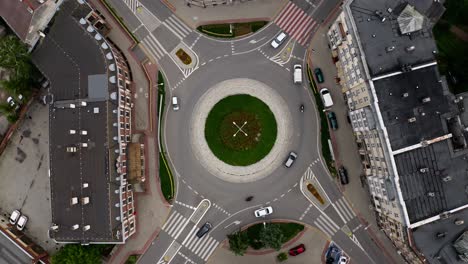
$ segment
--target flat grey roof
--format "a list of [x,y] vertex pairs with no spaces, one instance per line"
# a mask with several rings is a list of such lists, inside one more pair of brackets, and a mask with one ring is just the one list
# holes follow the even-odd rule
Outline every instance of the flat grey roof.
[[[449,133],[442,128],[442,119],[441,115],[450,112],[447,98],[444,94],[443,87],[437,70],[437,66],[432,66],[383,79],[374,82],[375,89],[378,97],[380,110],[388,133],[392,149],[396,150],[419,143],[423,140],[429,140]],[[411,117],[416,117],[416,122],[408,122]],[[430,98],[429,102],[423,103],[423,98]]]
[[[414,65],[436,60],[432,51],[436,50],[436,46],[431,31],[431,24],[426,17],[423,29],[408,36],[400,34],[397,18],[407,2],[414,6],[419,13],[431,16],[434,12],[434,5],[441,5],[431,0],[412,0],[408,1],[380,0],[354,0],[350,6],[365,55],[370,72],[372,77],[385,73],[400,70],[403,64],[407,64]],[[382,23],[380,17],[376,15],[376,11],[381,12],[386,19]],[[405,49],[414,45],[414,50],[408,53]],[[387,47],[394,47],[393,51],[387,52]],[[392,8],[392,13],[388,13],[388,8]]]
[[[457,257],[457,253],[452,245],[459,236],[466,230],[468,218],[468,210],[466,209],[454,214],[449,218],[440,220],[424,225],[412,230],[413,236],[416,246],[419,250],[428,259],[428,263],[437,264],[460,264],[464,263]],[[457,226],[453,222],[458,219],[465,219],[465,224]],[[447,232],[446,236],[441,238],[437,238],[437,233],[442,233]]]
[[[49,33],[33,54],[33,60],[52,82],[48,92],[53,94],[55,102],[50,108],[50,170],[52,222],[59,227],[56,232],[51,231],[51,237],[60,242],[119,242],[122,238],[117,239],[115,233],[122,225],[116,218],[120,215],[120,208],[114,205],[119,202],[119,194],[114,191],[119,189],[120,182],[116,182],[116,162],[118,143],[113,139],[117,134],[117,129],[112,123],[117,122],[116,115],[112,112],[117,106],[115,101],[108,101],[109,94],[117,91],[116,85],[108,83],[107,61],[98,43],[94,38],[95,32],[90,34],[77,21],[91,10],[85,5],[80,5],[75,1],[65,1],[62,6]],[[77,152],[67,152],[67,147],[77,147]],[[89,197],[89,204],[82,204],[81,198]],[[72,197],[78,197],[78,204],[71,205]],[[90,225],[89,231],[83,231],[84,225]],[[79,135],[82,130],[88,131],[86,135]],[[74,224],[80,225],[78,229],[72,230]],[[75,104],[76,108],[69,108],[70,103]],[[82,101],[86,102],[86,106],[79,106]],[[70,134],[70,130],[75,130],[77,134]],[[82,147],[80,143],[86,143],[88,147]],[[83,188],[84,183],[88,184],[88,188]]]
[[20,249],[12,242],[1,232],[0,233],[0,246],[0,264],[8,264],[15,263],[30,264],[32,259]]

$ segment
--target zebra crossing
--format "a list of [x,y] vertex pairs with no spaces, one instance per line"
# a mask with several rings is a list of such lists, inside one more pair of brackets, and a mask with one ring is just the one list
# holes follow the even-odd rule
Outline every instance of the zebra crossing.
[[159,60],[160,59],[166,54],[167,54],[167,52],[160,42],[155,38],[153,34],[148,34],[142,41],[142,42],[151,54],[154,57]]
[[332,236],[339,230],[339,226],[328,216],[324,214],[321,214],[314,222],[314,223],[316,226],[330,237],[334,237]]
[[165,20],[162,24],[166,26],[169,30],[181,40],[191,33],[192,31],[188,26],[173,14]]
[[333,208],[335,209],[340,217],[344,223],[345,224],[355,217],[355,215],[351,208],[349,204],[346,200],[344,196],[342,197],[334,203],[332,203]]
[[207,261],[208,259],[220,243],[208,234],[201,238],[195,237],[198,230],[198,226],[193,226],[193,227],[187,236],[182,243],[182,245],[199,257],[204,261]]
[[275,23],[288,34],[299,42],[299,44],[304,45],[306,44],[310,33],[313,28],[316,24],[316,21],[306,13],[299,7],[290,1],[282,11],[275,19]]
[[177,211],[173,211],[165,223],[162,228],[167,234],[175,239],[178,237],[185,227],[189,220],[189,219],[185,217]]
[[136,13],[137,9],[140,5],[139,1],[137,0],[123,0],[124,2],[130,9],[133,13]]
[[313,177],[315,177],[313,172],[310,166],[309,166],[305,172],[304,171],[304,176],[303,176],[305,180],[312,180]]

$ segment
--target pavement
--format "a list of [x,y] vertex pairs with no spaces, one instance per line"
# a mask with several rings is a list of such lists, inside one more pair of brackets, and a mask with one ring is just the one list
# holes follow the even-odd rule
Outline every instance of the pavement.
[[[328,47],[328,41],[326,35],[329,25],[325,24],[317,32],[312,40],[310,45],[315,51],[311,53],[311,68],[320,67],[324,75],[325,82],[319,85],[321,87],[327,87],[332,95],[334,104],[331,110],[335,112],[339,125],[339,129],[335,131],[330,129],[337,166],[343,166],[347,169],[350,181],[349,184],[340,188],[343,193],[349,200],[351,205],[358,213],[359,218],[364,219],[363,223],[375,236],[376,240],[380,241],[395,260],[403,264],[403,258],[395,252],[396,250],[392,243],[383,232],[378,228],[376,220],[376,215],[371,203],[371,199],[368,190],[368,186],[361,184],[360,176],[364,173],[357,146],[351,125],[347,122],[347,115],[348,109],[339,85],[335,81],[335,76],[337,76],[337,70],[335,65],[332,60],[331,50]],[[339,180],[335,179],[336,184],[340,186]],[[332,22],[334,18],[330,18],[329,22]]]
[[253,254],[248,252],[243,256],[235,256],[228,248],[229,246],[227,241],[215,251],[210,259],[207,263],[220,264],[231,264],[240,263],[247,264],[270,263],[277,263],[277,255],[281,252],[286,252],[291,248],[302,243],[305,245],[306,250],[303,254],[296,256],[288,256],[288,260],[283,263],[292,264],[317,263],[322,263],[321,261],[324,249],[329,243],[328,239],[319,231],[313,228],[307,228],[298,239],[293,239],[294,241],[285,246],[279,251],[275,251],[264,254]]
[[20,125],[17,132],[11,137],[10,142],[4,152],[0,157],[0,173],[3,182],[0,186],[0,210],[3,216],[8,217],[13,210],[18,209],[23,214],[29,217],[24,233],[29,236],[32,240],[51,254],[53,254],[60,246],[52,240],[48,238],[48,232],[51,222],[50,193],[50,187],[48,173],[49,149],[48,140],[49,123],[48,107],[34,101],[26,115],[32,118],[26,117]]

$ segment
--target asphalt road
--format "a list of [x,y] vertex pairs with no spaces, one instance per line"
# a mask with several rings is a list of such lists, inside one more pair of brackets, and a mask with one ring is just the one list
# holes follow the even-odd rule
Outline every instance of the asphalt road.
[[[164,145],[176,177],[177,193],[171,212],[159,235],[142,256],[139,263],[204,263],[227,235],[240,227],[259,221],[253,214],[254,210],[264,205],[271,205],[275,212],[259,222],[280,219],[297,221],[318,228],[337,244],[357,263],[390,263],[387,258],[372,240],[353,212],[326,169],[320,157],[318,114],[304,75],[304,85],[293,85],[291,68],[294,63],[304,64],[305,48],[302,43],[306,44],[320,24],[336,5],[338,1],[311,2],[307,1],[294,1],[297,5],[289,3],[273,22],[251,36],[233,41],[217,40],[201,35],[186,26],[158,1],[141,0],[140,13],[125,6],[121,0],[109,0],[126,21],[133,21],[128,25],[141,41],[149,57],[157,63],[166,76],[170,94],[167,99],[174,95],[179,96],[181,109],[176,112],[172,111],[168,101],[164,119]],[[292,168],[288,169],[280,165],[267,177],[258,181],[245,184],[239,184],[222,181],[204,169],[191,149],[190,125],[191,115],[200,97],[212,86],[222,81],[236,78],[249,78],[265,83],[281,95],[291,112],[293,136],[282,156],[285,158],[291,149],[300,154]],[[303,195],[299,188],[301,178],[311,170],[325,192],[330,205],[324,209],[313,206]],[[194,67],[188,69],[176,64],[176,59],[169,54],[181,44],[191,51],[196,59]],[[270,46],[271,39],[283,29],[291,36],[278,50]],[[213,223],[213,228],[203,239],[193,238],[196,231],[206,221]],[[210,206],[202,218],[194,220],[198,204],[205,199],[210,200]],[[294,16],[285,16],[283,12],[296,12]],[[253,201],[245,202],[246,196],[254,196]],[[305,104],[305,112],[301,113],[298,107]],[[293,21],[287,17],[298,17]],[[296,27],[305,21],[302,25],[306,28]]]

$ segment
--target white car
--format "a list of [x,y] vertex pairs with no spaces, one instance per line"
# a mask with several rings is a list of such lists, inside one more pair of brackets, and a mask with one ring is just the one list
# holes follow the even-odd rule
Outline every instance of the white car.
[[258,217],[264,217],[273,213],[273,210],[271,206],[267,207],[264,207],[259,209],[254,212],[255,216]]
[[325,108],[329,108],[329,107],[333,106],[333,101],[330,93],[328,89],[327,88],[323,88],[320,90],[320,94]]
[[21,231],[23,230],[28,220],[28,217],[24,215],[21,215],[17,223],[17,229]]
[[294,152],[290,152],[290,154],[289,154],[287,159],[284,164],[287,168],[290,168],[294,162],[297,158],[297,154]]
[[9,219],[10,224],[15,225],[20,217],[21,215],[20,211],[18,210],[16,210],[12,212]]
[[178,97],[174,96],[172,98],[172,106],[174,111],[178,111],[179,109]]
[[302,69],[301,65],[297,64],[296,63],[293,67],[294,71],[293,72],[293,76],[294,84],[301,84],[302,82]]
[[276,49],[277,48],[286,40],[287,36],[287,34],[283,32],[281,32],[272,40],[271,45],[272,47]]

